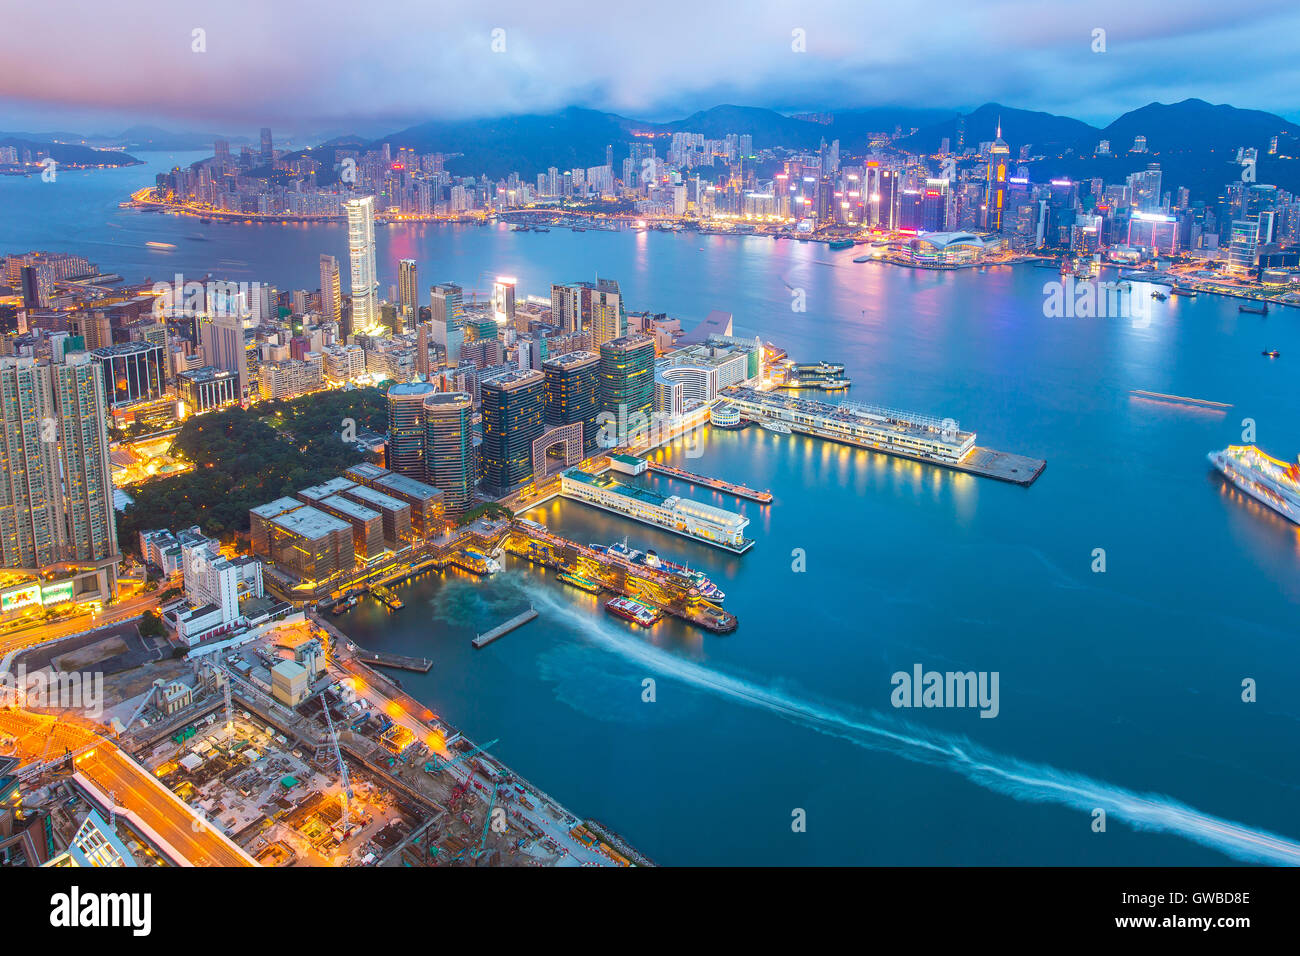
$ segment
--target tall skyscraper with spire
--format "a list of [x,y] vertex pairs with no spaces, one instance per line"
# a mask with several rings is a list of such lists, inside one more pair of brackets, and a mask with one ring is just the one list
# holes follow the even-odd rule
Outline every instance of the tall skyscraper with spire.
[[1001,122],[999,117],[995,140],[990,149],[990,153],[986,169],[986,186],[981,221],[981,227],[990,232],[1000,232],[1003,226],[1003,221],[1009,172],[1009,146],[1002,138]]
[[359,330],[372,328],[379,323],[378,294],[374,225],[374,196],[348,200],[345,204],[347,216],[351,287],[351,312],[353,329]]

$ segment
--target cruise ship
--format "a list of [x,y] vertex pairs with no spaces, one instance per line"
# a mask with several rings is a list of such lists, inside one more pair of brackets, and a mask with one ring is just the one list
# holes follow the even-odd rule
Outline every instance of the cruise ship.
[[600,553],[605,553],[679,578],[700,591],[701,595],[710,600],[719,602],[725,599],[725,593],[700,571],[692,569],[685,565],[663,559],[652,550],[642,551],[629,547],[626,539],[607,546],[591,543],[591,549]]
[[1300,524],[1300,465],[1281,461],[1266,454],[1253,445],[1245,446],[1230,446],[1224,450],[1210,453],[1208,460],[1238,488],[1295,523]]

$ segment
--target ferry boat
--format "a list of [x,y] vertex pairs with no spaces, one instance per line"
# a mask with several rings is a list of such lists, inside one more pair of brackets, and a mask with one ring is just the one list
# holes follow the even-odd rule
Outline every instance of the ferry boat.
[[1268,306],[1265,302],[1262,306],[1253,306],[1242,304],[1238,306],[1239,313],[1255,314],[1260,315],[1268,315]]
[[666,573],[679,578],[699,591],[701,595],[711,600],[720,602],[725,599],[725,593],[700,571],[691,569],[686,565],[661,558],[652,550],[642,551],[629,547],[627,539],[608,546],[591,543],[592,550],[621,558],[635,564]]
[[573,573],[565,571],[561,571],[556,574],[558,579],[589,593],[596,594],[602,589],[600,584],[586,577]]
[[792,434],[791,430],[789,426],[782,422],[770,419],[765,419],[760,422],[760,426],[766,430],[781,434]]
[[849,239],[833,240],[828,244],[828,248],[832,251],[837,251],[849,248],[851,248],[854,244],[853,240]]
[[634,599],[621,596],[617,596],[606,602],[605,607],[610,613],[643,627],[649,627],[658,621],[662,615],[659,610]]
[[1209,460],[1236,487],[1295,523],[1300,525],[1300,464],[1283,462],[1268,455],[1253,445],[1245,446],[1231,446],[1221,451],[1209,453]]

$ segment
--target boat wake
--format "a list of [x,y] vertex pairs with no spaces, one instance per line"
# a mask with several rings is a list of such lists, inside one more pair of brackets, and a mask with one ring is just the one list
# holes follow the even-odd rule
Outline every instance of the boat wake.
[[715,694],[755,706],[868,749],[893,753],[905,759],[950,770],[985,788],[1026,802],[1051,803],[1087,813],[1102,808],[1109,819],[1120,820],[1134,829],[1174,834],[1242,861],[1295,866],[1300,864],[1300,842],[1204,813],[1164,795],[1139,793],[1083,775],[994,753],[962,737],[918,728],[884,714],[870,712],[861,718],[697,664],[616,631],[601,615],[594,618],[565,602],[548,587],[530,587],[530,595],[536,607],[554,618],[566,619],[593,644],[662,675]]

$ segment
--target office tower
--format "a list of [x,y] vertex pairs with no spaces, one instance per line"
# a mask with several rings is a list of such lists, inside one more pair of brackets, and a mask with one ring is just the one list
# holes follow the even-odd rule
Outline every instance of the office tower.
[[376,268],[374,224],[374,196],[350,200],[344,203],[347,215],[350,268],[352,313],[352,327],[356,330],[366,330],[374,328],[379,323],[378,302],[378,282]]
[[205,319],[199,323],[200,345],[206,365],[237,374],[241,399],[248,397],[249,375],[242,321],[235,316],[219,315],[211,319]]
[[595,289],[591,293],[591,328],[593,345],[598,345],[615,340],[625,335],[627,327],[625,311],[618,282],[614,280],[597,278]]
[[647,336],[634,335],[622,337],[600,344],[599,375],[599,392],[602,412],[615,416],[620,422],[629,421],[637,414],[650,415],[654,401],[654,369],[655,353],[654,340]]
[[923,192],[921,219],[921,229],[930,232],[946,231],[953,228],[954,209],[949,180],[945,178],[927,178]]
[[506,495],[531,479],[533,473],[532,444],[544,431],[545,377],[541,371],[512,371],[480,384],[483,439],[481,449],[483,486],[488,493],[497,497]]
[[214,143],[214,166],[219,170],[223,171],[232,165],[230,156],[229,141],[222,139],[217,139]]
[[987,163],[983,213],[981,227],[992,232],[1001,232],[1006,202],[1006,191],[1009,161],[1009,145],[1002,139],[999,119],[996,138],[990,150],[990,155]]
[[84,348],[88,350],[112,345],[112,330],[110,317],[103,310],[90,313],[78,312],[68,317],[68,331],[71,336],[78,336],[83,340]]
[[112,568],[118,557],[108,453],[107,414],[101,365],[84,352],[70,355],[64,365],[38,365],[30,358],[0,358],[0,452],[3,476],[0,480],[0,559],[5,567],[35,569],[66,561],[99,563],[110,591],[116,578]]
[[426,395],[423,400],[426,481],[442,491],[447,514],[459,515],[468,510],[473,503],[477,474],[471,419],[472,415],[472,397],[465,392],[440,392]]
[[425,477],[423,400],[437,390],[432,384],[421,382],[413,382],[393,385],[388,392],[388,437],[386,461],[388,469],[421,482]]
[[260,160],[263,165],[268,165],[272,163],[274,156],[272,138],[272,133],[270,128],[262,128],[260,132]]
[[412,259],[401,259],[399,263],[399,294],[398,299],[402,322],[403,331],[410,331],[415,327],[419,305],[418,300],[418,286],[416,261]]
[[322,315],[326,321],[340,323],[342,318],[342,298],[339,266],[337,258],[323,253],[320,257],[320,282]]
[[1155,213],[1162,211],[1162,172],[1159,163],[1152,163],[1147,166],[1147,170],[1130,174],[1127,179],[1134,207],[1143,212]]
[[419,380],[426,382],[430,380],[431,376],[430,345],[430,323],[426,321],[420,321],[417,326],[416,365],[416,374]]
[[581,284],[566,285],[552,284],[551,291],[552,324],[560,328],[562,332],[569,333],[583,330],[589,326],[590,318],[591,291],[589,283]]
[[464,340],[464,314],[462,289],[451,282],[431,286],[430,324],[433,341],[444,349],[445,363],[453,368],[459,364],[460,353]]
[[516,280],[512,277],[497,277],[493,286],[491,306],[493,317],[499,327],[513,327],[515,319],[515,308]]
[[161,347],[147,342],[129,342],[92,350],[91,355],[101,366],[106,401],[110,406],[125,405],[139,401],[161,399],[164,393],[165,352]]
[[591,450],[595,445],[599,427],[598,418],[601,408],[599,387],[600,357],[592,352],[579,350],[557,356],[542,363],[546,393],[546,424],[550,426],[583,423],[584,450]]

